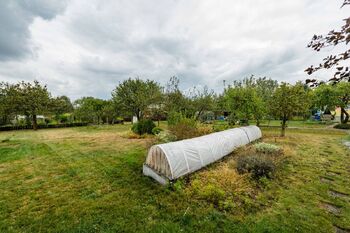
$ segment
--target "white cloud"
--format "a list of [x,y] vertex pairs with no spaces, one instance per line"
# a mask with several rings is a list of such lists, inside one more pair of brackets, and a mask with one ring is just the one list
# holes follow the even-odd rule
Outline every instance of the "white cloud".
[[[163,84],[174,74],[180,78],[184,89],[197,85],[206,85],[219,91],[223,80],[230,81],[252,74],[265,76],[284,81],[304,80],[308,76],[302,71],[309,65],[320,62],[323,56],[336,50],[316,53],[305,47],[314,33],[324,33],[341,25],[341,19],[345,18],[345,10],[339,9],[342,1],[310,0],[269,1],[265,0],[251,1],[190,1],[186,0],[116,1],[109,0],[93,1],[73,0],[57,5],[38,1],[20,8],[26,14],[15,23],[14,15],[8,15],[14,25],[22,25],[13,31],[10,37],[0,37],[0,58],[6,55],[1,49],[11,42],[11,38],[19,38],[27,43],[17,42],[17,47],[12,44],[15,54],[7,53],[6,59],[0,59],[0,78],[4,81],[32,80],[35,78],[48,85],[54,95],[66,94],[74,99],[88,95],[109,98],[111,90],[123,79],[137,76],[156,80]],[[22,51],[27,54],[31,50],[31,56],[18,56]],[[318,74],[328,79],[328,71]]]

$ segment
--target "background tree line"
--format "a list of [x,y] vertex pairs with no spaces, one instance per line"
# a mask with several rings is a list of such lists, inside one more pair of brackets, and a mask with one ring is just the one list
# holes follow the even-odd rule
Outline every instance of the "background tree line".
[[[21,124],[28,124],[37,130],[38,122],[37,115],[45,115],[45,121],[40,124],[75,122],[84,122],[94,124],[113,124],[135,116],[139,121],[144,119],[176,121],[176,118],[183,118],[206,122],[214,120],[224,115],[231,125],[238,124],[247,125],[253,122],[258,126],[262,120],[270,120],[274,119],[281,120],[281,132],[283,136],[288,121],[297,116],[304,119],[309,118],[313,110],[318,109],[328,112],[333,110],[337,107],[344,109],[349,105],[350,83],[345,81],[340,81],[335,84],[324,83],[312,88],[300,82],[295,84],[279,83],[271,78],[251,76],[234,82],[225,87],[223,92],[219,94],[205,86],[201,88],[195,87],[185,92],[180,89],[180,80],[176,77],[171,77],[164,87],[154,81],[137,78],[125,80],[118,84],[111,94],[111,99],[107,100],[91,97],[83,97],[72,102],[67,96],[52,97],[46,86],[36,81],[32,83],[26,82],[20,82],[16,84],[0,83],[0,125],[19,124],[18,117],[25,116],[25,121]],[[347,123],[350,116],[346,113],[341,119],[341,123]]]

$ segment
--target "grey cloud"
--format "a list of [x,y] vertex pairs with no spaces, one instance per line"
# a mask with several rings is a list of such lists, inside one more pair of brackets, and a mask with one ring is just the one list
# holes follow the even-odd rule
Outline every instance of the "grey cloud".
[[67,0],[48,0],[50,1],[44,0],[21,0],[19,1],[18,2],[18,6],[22,8],[25,12],[26,11],[33,16],[39,16],[43,18],[44,19],[49,20],[55,17],[55,16],[63,11],[68,3]]
[[[151,0],[147,1],[137,0],[95,0],[47,1],[41,0],[23,1],[7,1],[0,10],[0,19],[2,23],[0,27],[0,79],[8,81],[36,78],[47,84],[54,94],[66,94],[74,99],[88,95],[109,99],[111,90],[121,81],[129,77],[136,77],[154,79],[163,85],[173,75],[180,77],[182,89],[188,89],[196,85],[205,85],[218,91],[222,90],[223,79],[228,82],[254,74],[292,82],[304,79],[308,76],[302,71],[309,65],[317,63],[326,55],[333,52],[316,53],[305,47],[314,33],[324,33],[333,28],[338,28],[346,14],[344,10],[339,9],[339,3],[326,0],[313,1],[309,0],[281,1],[255,1],[251,0],[229,1],[220,1],[204,0],[200,2],[185,0],[171,1]],[[28,56],[23,58],[24,54],[30,54],[33,47],[37,48],[35,57]]]
[[38,16],[43,18],[49,20],[56,16],[58,13],[63,11],[66,3],[65,1],[59,1],[31,0],[32,1],[21,0],[17,1],[5,0],[1,2],[0,13],[0,61],[13,60],[13,59],[20,58],[31,52],[29,25],[33,22],[34,18]]

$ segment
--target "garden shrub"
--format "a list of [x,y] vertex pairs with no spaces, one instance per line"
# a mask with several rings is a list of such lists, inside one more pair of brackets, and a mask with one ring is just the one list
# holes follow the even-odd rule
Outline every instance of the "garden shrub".
[[181,140],[195,137],[205,135],[207,134],[212,133],[213,130],[211,126],[205,126],[203,125],[199,126],[197,122],[194,118],[189,118],[178,112],[170,112],[168,115],[168,121],[169,129],[170,133],[174,135],[175,136],[177,140]]
[[334,128],[339,129],[350,129],[350,124],[346,124],[340,123],[342,124],[338,124],[334,126]]
[[266,154],[279,154],[283,151],[282,150],[279,146],[267,143],[257,143],[259,144],[255,144],[254,147],[256,151],[257,152],[258,152]]
[[169,125],[169,131],[175,136],[177,140],[181,140],[191,138],[198,136],[199,136],[199,130],[198,132],[197,122],[194,120],[196,119],[188,118],[181,118],[181,120],[177,122],[177,123],[173,125]]
[[237,172],[241,174],[250,172],[251,173],[253,178],[258,179],[264,177],[271,178],[275,170],[275,166],[272,160],[263,156],[255,155],[249,155],[247,156],[243,156],[238,159],[237,164]]
[[142,135],[147,133],[148,134],[153,134],[152,130],[156,127],[156,126],[152,120],[146,119],[148,120],[142,120],[136,123],[132,126],[132,131],[137,134]]
[[168,115],[167,119],[169,127],[171,125],[175,125],[179,123],[183,118],[185,118],[182,113],[173,111],[172,111],[168,113]]
[[157,135],[164,130],[159,127],[154,127],[152,130],[152,134]]

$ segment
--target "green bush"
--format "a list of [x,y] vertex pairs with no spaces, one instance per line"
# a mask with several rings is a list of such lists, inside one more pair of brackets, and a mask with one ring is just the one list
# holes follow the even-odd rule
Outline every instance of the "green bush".
[[161,130],[162,131],[164,130],[159,127],[154,127],[152,130],[152,134],[156,135],[160,134]]
[[173,125],[169,125],[169,131],[175,136],[177,140],[181,140],[195,137],[200,135],[200,133],[197,126],[197,122],[192,118],[181,118],[181,120],[177,122],[177,123]]
[[[38,124],[38,129],[53,128],[60,128],[73,127],[77,127],[86,126],[89,124],[80,122],[75,122],[75,123],[57,124]],[[9,125],[5,126],[1,126],[0,128],[0,131],[5,131],[20,130],[29,129],[33,129],[33,126],[31,125]]]
[[237,164],[237,172],[241,174],[250,172],[251,173],[253,178],[258,179],[262,177],[272,178],[271,177],[275,170],[275,166],[272,160],[263,156],[254,155],[251,155],[247,156],[243,156],[238,159]]
[[159,143],[166,143],[174,141],[176,141],[176,137],[175,136],[164,131],[162,131],[158,134],[156,134],[158,144]]
[[350,129],[350,124],[346,124],[340,123],[342,124],[338,124],[334,126],[334,128],[339,129]]
[[271,144],[265,143],[257,143],[259,144],[255,144],[254,147],[257,153],[258,152],[266,154],[278,154],[282,152],[282,150],[279,146]]
[[64,114],[58,115],[57,117],[57,121],[61,122],[62,123],[66,123],[70,121],[71,115],[72,114],[66,113]]
[[148,120],[142,120],[136,123],[132,126],[132,131],[137,134],[142,135],[147,133],[148,134],[153,134],[152,130],[156,127],[156,126],[152,120],[146,119]]
[[184,117],[180,112],[171,111],[170,113],[169,111],[167,118],[168,123],[169,127],[171,125],[175,125],[181,121]]

